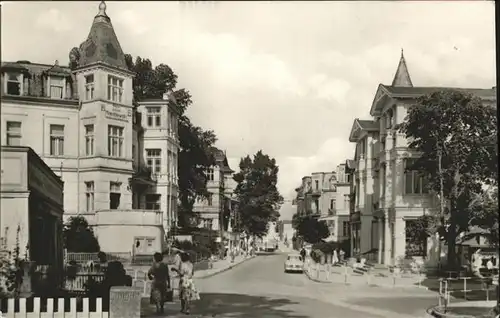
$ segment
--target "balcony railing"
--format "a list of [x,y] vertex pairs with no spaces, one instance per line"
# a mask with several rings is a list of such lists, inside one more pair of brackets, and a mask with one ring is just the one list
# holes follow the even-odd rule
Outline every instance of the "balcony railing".
[[151,170],[148,166],[141,164],[134,168],[134,173],[132,177],[131,179],[130,177],[130,183],[132,186],[137,185],[152,185],[156,183],[156,179],[152,177],[154,176],[153,175]]

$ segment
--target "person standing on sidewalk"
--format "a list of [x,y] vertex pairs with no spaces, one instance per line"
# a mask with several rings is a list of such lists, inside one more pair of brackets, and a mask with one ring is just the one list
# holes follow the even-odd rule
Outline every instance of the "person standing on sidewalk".
[[190,305],[192,301],[201,299],[200,297],[193,280],[194,272],[194,267],[191,261],[188,253],[182,253],[181,256],[182,262],[180,266],[179,272],[180,278],[180,292],[181,308],[181,312],[185,314],[190,314]]
[[154,253],[154,263],[148,272],[148,279],[153,280],[150,298],[150,303],[155,304],[156,308],[156,313],[159,314],[164,312],[164,303],[169,300],[168,293],[170,290],[170,281],[169,270],[168,266],[163,261],[163,255],[160,253]]

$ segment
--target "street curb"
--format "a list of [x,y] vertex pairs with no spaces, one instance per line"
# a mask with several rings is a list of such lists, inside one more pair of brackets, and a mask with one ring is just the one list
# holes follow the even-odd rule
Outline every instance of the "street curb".
[[384,285],[375,284],[371,283],[372,284],[354,284],[349,282],[345,283],[339,282],[326,281],[314,278],[307,272],[309,271],[304,270],[304,273],[307,278],[312,281],[317,283],[326,284],[335,284],[347,286],[363,286],[372,287],[389,288],[393,289],[394,288],[415,289],[419,289],[423,290],[430,291],[429,287],[412,285],[398,286],[399,285],[394,286]]
[[234,264],[220,270],[203,276],[195,277],[193,278],[198,279],[204,279],[209,278],[227,271],[247,261],[256,257],[257,256],[251,256],[247,258],[246,258],[240,262]]

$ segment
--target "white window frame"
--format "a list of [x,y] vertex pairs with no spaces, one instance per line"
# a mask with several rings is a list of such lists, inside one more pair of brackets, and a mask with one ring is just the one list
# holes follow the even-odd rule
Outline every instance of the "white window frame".
[[156,148],[152,148],[150,149],[146,149],[146,164],[151,170],[151,172],[154,178],[160,177],[161,173],[161,166],[162,168],[161,159],[161,149]]
[[[20,121],[6,121],[6,145],[11,146],[20,146],[22,143],[22,122]],[[12,138],[19,138],[19,144],[14,144],[10,141],[11,139]],[[12,124],[18,125],[20,127],[12,127]]]
[[[412,158],[404,160],[404,184],[403,182],[404,190],[405,195],[421,195],[428,194],[428,189],[426,189],[425,178],[421,175],[419,171],[416,170],[406,171],[406,167],[408,166],[410,162],[417,159]],[[409,190],[407,186],[407,182],[408,178],[411,178],[411,190]]]
[[85,130],[85,155],[88,156],[93,156],[95,151],[95,128],[94,124],[89,124],[84,126]]
[[206,172],[206,176],[208,181],[214,181],[214,169],[213,167],[209,167]]
[[85,85],[84,83],[85,89],[85,100],[88,101],[92,100],[94,99],[95,87],[95,79],[94,74],[89,74],[84,77],[85,79]]
[[146,126],[150,128],[157,128],[162,126],[161,119],[161,107],[146,107],[146,116],[147,114]]
[[[49,97],[55,99],[64,99],[65,97],[65,78],[61,76],[49,76],[48,79],[48,85]],[[53,92],[52,90],[53,86],[55,88],[60,88],[61,90],[61,95],[59,96],[53,96]],[[57,85],[56,83],[57,80]]]
[[[161,194],[146,194],[145,198],[145,202],[146,210],[153,210],[157,211],[161,210]],[[155,199],[156,200],[151,200],[153,197],[154,195]]]
[[95,208],[95,185],[94,181],[88,181],[86,182],[85,183],[86,205],[86,211],[89,212],[93,212]]
[[[15,96],[21,96],[23,95],[24,85],[24,75],[21,73],[9,72],[11,73],[5,73],[4,91],[6,95]],[[8,83],[11,82],[15,82],[19,84],[19,93],[18,95],[14,94],[9,94],[8,91]],[[15,76],[17,80],[15,81],[10,79],[11,76]]]
[[[49,132],[50,136],[49,140],[50,142],[49,147],[50,155],[53,156],[64,156],[65,131],[65,125],[59,124],[50,124],[49,127]],[[62,133],[56,132],[51,131],[56,128],[61,128],[62,126]]]
[[110,101],[118,103],[122,103],[123,101],[123,88],[124,80],[118,77],[110,75],[108,75],[107,88],[107,99]]
[[[119,158],[123,157],[124,149],[124,127],[112,125],[108,125],[108,156],[111,157],[115,157]],[[116,144],[116,149],[115,147]]]

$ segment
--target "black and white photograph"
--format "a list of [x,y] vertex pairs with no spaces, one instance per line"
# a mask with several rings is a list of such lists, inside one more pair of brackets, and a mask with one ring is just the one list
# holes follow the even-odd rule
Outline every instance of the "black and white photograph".
[[0,318],[132,318],[155,317],[232,318],[499,318],[499,244],[496,2],[492,1],[400,1],[0,1],[0,170]]

